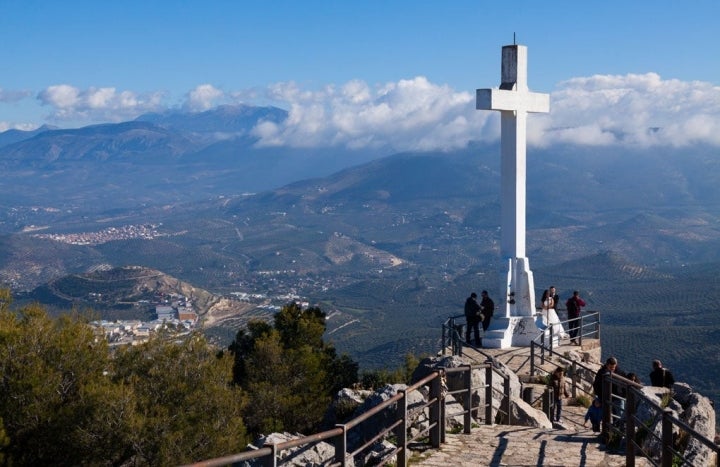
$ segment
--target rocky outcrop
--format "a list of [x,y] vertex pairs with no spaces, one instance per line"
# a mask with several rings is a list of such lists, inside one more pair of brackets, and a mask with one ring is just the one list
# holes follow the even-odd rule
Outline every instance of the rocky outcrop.
[[[696,392],[688,385],[684,383],[675,383],[672,389],[656,387],[643,387],[641,390],[644,396],[654,403],[671,411],[672,416],[678,418],[699,434],[710,440],[714,440],[716,424],[714,409],[710,400]],[[662,447],[661,443],[662,433],[662,414],[658,414],[657,410],[646,403],[640,402],[637,407],[637,417],[653,435],[649,435],[640,430],[639,438],[642,442],[643,449],[656,458],[660,458]],[[715,453],[702,443],[685,433],[680,427],[673,425],[673,436],[675,447],[691,465],[713,465],[715,461]]]
[[[283,465],[292,466],[308,466],[319,467],[334,465],[334,456],[335,450],[333,445],[322,441],[309,445],[305,445],[283,450],[279,455],[278,461]],[[256,450],[268,445],[281,443],[296,439],[300,439],[304,435],[284,432],[285,433],[273,433],[269,435],[258,438],[253,444],[249,446],[249,449]],[[243,467],[258,467],[266,465],[261,459],[242,463]],[[354,467],[355,463],[350,459],[347,464],[350,467]]]
[[[509,410],[510,418],[504,413],[500,411],[496,412],[495,424],[506,424],[544,428],[552,428],[553,424],[549,419],[546,414],[520,399],[511,397]],[[507,407],[507,402],[505,399],[502,406]]]

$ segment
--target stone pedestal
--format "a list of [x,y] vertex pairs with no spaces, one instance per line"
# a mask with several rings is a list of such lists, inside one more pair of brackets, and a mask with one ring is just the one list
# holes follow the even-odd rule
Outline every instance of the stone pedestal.
[[[530,346],[531,341],[541,334],[542,330],[542,324],[537,321],[535,317],[509,317],[493,319],[489,328],[484,334],[482,341],[483,347],[490,348],[496,348],[525,347]],[[549,333],[545,337],[549,340]]]

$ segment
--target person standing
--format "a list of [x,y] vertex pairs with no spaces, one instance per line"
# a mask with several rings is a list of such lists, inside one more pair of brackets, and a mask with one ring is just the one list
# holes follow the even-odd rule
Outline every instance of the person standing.
[[566,306],[569,323],[568,322],[570,336],[571,340],[571,344],[578,345],[580,344],[576,341],[579,333],[580,318],[581,308],[587,305],[580,295],[578,290],[573,291],[573,296],[566,301]]
[[481,345],[479,326],[481,319],[480,305],[477,301],[477,294],[473,291],[470,296],[466,300],[464,310],[467,326],[465,334],[465,340],[467,344],[471,344],[470,335],[471,337],[471,330],[474,334],[476,347]]
[[483,328],[483,332],[487,331],[490,324],[491,319],[494,313],[494,302],[489,296],[487,290],[482,290],[481,295],[482,299],[480,305],[480,310],[483,317],[482,324]]
[[[593,383],[594,394],[600,399],[603,404],[605,400],[603,392],[603,379],[606,374],[610,373],[619,374],[623,377],[624,373],[618,372],[618,360],[614,357],[609,357],[604,365],[602,365],[596,374]],[[619,391],[615,391],[617,386],[613,385],[613,393],[619,396]]]
[[542,305],[542,314],[543,324],[549,328],[551,327],[555,337],[560,338],[567,338],[567,334],[556,312],[555,307],[559,300],[559,297],[554,286],[551,286],[544,291],[541,299]]
[[671,388],[675,382],[673,375],[668,369],[664,368],[661,361],[656,359],[652,363],[653,370],[650,375],[651,386]]
[[618,368],[618,362],[616,358],[611,356],[607,359],[605,364],[597,372],[593,382],[593,387],[595,395],[600,399],[602,404],[609,403],[614,417],[619,418],[623,416],[625,408],[625,401],[619,385],[615,384],[611,384],[611,395],[605,395],[603,391],[603,380],[606,374],[618,375],[626,378],[626,374]]
[[555,404],[555,422],[560,422],[562,410],[562,399],[569,397],[569,394],[566,386],[564,369],[558,366],[553,372],[551,376],[550,384],[553,390],[553,397]]
[[583,426],[587,426],[588,419],[591,423],[593,432],[599,432],[602,419],[602,406],[599,398],[596,397],[593,401],[591,405],[588,409],[585,415],[584,422]]

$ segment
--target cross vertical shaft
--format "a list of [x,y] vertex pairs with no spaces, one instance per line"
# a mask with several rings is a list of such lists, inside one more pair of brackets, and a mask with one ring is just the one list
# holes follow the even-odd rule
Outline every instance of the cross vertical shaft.
[[501,83],[499,89],[477,89],[476,108],[480,110],[493,110],[501,112],[501,251],[502,259],[508,262],[508,273],[503,287],[506,295],[505,316],[534,317],[534,285],[526,253],[526,145],[527,113],[549,112],[549,95],[529,92],[527,82],[527,47],[519,45],[510,45],[502,47]]

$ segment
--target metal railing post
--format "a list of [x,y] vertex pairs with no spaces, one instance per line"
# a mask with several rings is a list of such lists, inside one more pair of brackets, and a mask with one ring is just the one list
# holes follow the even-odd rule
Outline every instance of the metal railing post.
[[534,339],[532,342],[531,340],[530,357],[530,375],[531,377],[535,375],[535,345]]
[[269,446],[271,450],[271,452],[270,457],[266,458],[263,463],[265,467],[277,467],[277,444],[273,443]]
[[487,366],[486,369],[486,373],[485,404],[485,425],[492,425],[493,393],[493,376],[492,361],[493,360],[489,359],[485,362]]
[[541,336],[541,365],[543,365],[546,363],[545,358],[545,337],[546,333],[543,329]]
[[596,315],[595,326],[595,339],[596,339],[600,340],[601,336],[600,335],[600,315],[598,314]]
[[582,344],[584,332],[584,325],[583,320],[582,313],[579,314],[578,330],[578,334],[577,336],[580,347],[582,348]]
[[635,438],[635,424],[636,402],[635,388],[628,386],[626,392],[625,422],[626,432],[625,430],[626,448],[626,467],[635,467],[635,446],[633,442]]
[[573,399],[577,399],[578,383],[579,378],[577,368],[577,363],[574,359],[571,363],[571,379],[572,383],[571,388],[571,394]]
[[441,419],[441,405],[443,404],[441,384],[441,374],[436,372],[436,376],[432,381],[430,387],[430,399],[435,401],[429,408],[430,422],[431,426],[429,434],[430,439],[430,443],[433,448],[439,448],[441,439],[440,426],[445,421]]
[[441,384],[440,393],[439,415],[440,425],[440,443],[446,443],[446,391],[447,387],[446,382],[446,374],[441,372],[440,377]]
[[506,402],[506,410],[508,422],[508,425],[512,425],[511,404],[511,399],[510,395],[511,391],[510,384],[510,379],[507,375],[504,378],[504,400],[508,402]]
[[347,453],[347,428],[345,424],[336,424],[336,428],[337,427],[342,429],[342,434],[335,437],[334,441],[335,453],[335,458],[334,456],[335,463],[341,465],[342,467],[346,467],[347,463],[346,461]]
[[542,401],[543,411],[548,417],[551,421],[554,419],[553,415],[553,403],[552,405],[553,397],[553,390],[551,387],[547,387],[543,393],[543,397]]
[[464,418],[464,434],[471,434],[472,418],[472,366],[467,364],[467,369],[464,375],[464,387],[466,390],[464,400],[465,409]]
[[396,447],[399,449],[397,455],[397,464],[403,467],[407,465],[408,458],[407,453],[408,448],[407,441],[408,413],[408,398],[406,389],[403,389],[398,392],[401,392],[403,397],[398,401],[396,408],[396,417],[398,417],[401,422],[395,429],[395,435],[397,439]]
[[674,454],[672,448],[673,444],[672,423],[671,417],[673,412],[669,409],[664,409],[662,416],[662,448],[661,467],[672,467]]

